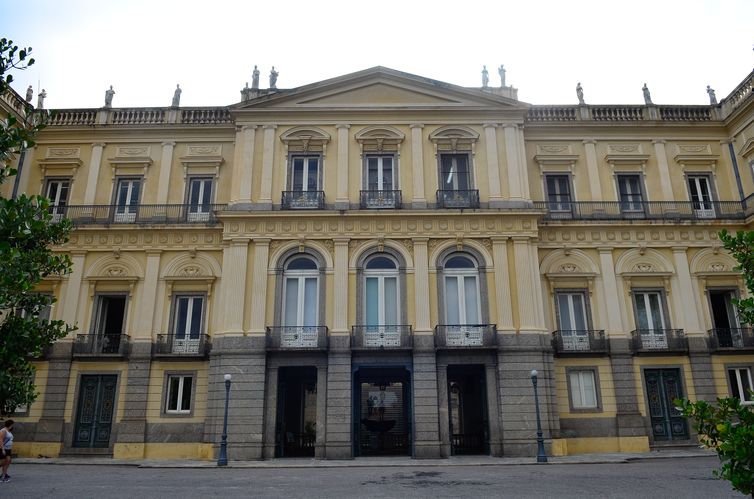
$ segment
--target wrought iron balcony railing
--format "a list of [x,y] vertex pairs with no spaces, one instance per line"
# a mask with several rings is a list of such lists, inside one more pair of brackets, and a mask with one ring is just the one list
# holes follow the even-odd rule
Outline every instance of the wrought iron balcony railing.
[[497,345],[496,332],[496,325],[492,324],[468,324],[464,325],[437,325],[435,328],[435,342],[436,348],[493,348]]
[[54,222],[65,218],[71,219],[74,225],[111,224],[213,224],[217,223],[216,213],[223,210],[228,206],[224,204],[190,205],[188,204],[174,204],[170,205],[141,205],[129,206],[107,205],[84,205],[54,206],[50,207]]
[[479,191],[475,189],[470,190],[438,190],[436,195],[437,199],[437,206],[440,208],[479,208],[480,204]]
[[267,328],[267,348],[277,350],[326,350],[328,345],[327,326],[271,326]]
[[631,332],[632,340],[632,349],[635,353],[644,352],[684,352],[688,351],[688,345],[687,340],[682,329],[639,329]]
[[325,200],[324,191],[283,191],[281,205],[283,210],[304,209],[323,209]]
[[605,336],[604,330],[557,330],[553,332],[553,345],[557,354],[576,354],[607,353],[609,350],[608,342]]
[[352,339],[351,343],[353,349],[410,349],[412,346],[412,329],[410,325],[354,325],[352,328]]
[[362,190],[360,193],[360,207],[363,209],[391,209],[400,208],[402,204],[401,191],[399,190]]
[[745,204],[739,201],[711,201],[704,203],[685,201],[571,201],[534,201],[534,207],[547,210],[544,220],[632,220],[636,219],[673,221],[678,220],[739,219],[744,219],[746,215]]
[[708,331],[709,335],[710,350],[715,351],[735,351],[745,349],[754,349],[754,333],[751,328],[715,328]]
[[168,334],[158,334],[156,343],[154,345],[154,355],[159,356],[198,356],[203,357],[208,354],[211,346],[208,335],[204,334],[194,337],[182,335]]
[[123,357],[128,354],[129,340],[129,336],[124,334],[101,334],[93,333],[91,334],[77,334],[73,347],[73,355],[91,357],[99,356],[110,357]]

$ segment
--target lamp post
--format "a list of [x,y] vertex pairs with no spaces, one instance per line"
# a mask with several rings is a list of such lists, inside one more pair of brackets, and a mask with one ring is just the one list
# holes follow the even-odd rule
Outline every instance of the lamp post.
[[536,369],[531,370],[531,379],[533,384],[535,401],[537,429],[537,463],[547,463],[547,456],[545,452],[543,436],[541,425],[540,411],[537,390],[537,377],[538,373]]
[[229,395],[231,383],[231,374],[225,374],[224,376],[226,392],[224,415],[223,432],[221,438],[220,452],[217,463],[218,466],[225,466],[228,464],[227,453],[227,431],[228,413]]

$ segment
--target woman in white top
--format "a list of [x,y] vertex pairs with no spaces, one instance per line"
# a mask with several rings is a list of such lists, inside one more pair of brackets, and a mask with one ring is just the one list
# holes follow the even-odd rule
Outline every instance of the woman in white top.
[[7,482],[11,479],[7,472],[11,462],[12,456],[13,436],[12,432],[14,421],[10,419],[5,421],[4,426],[0,431],[0,463],[2,463],[2,474],[0,477],[0,482]]

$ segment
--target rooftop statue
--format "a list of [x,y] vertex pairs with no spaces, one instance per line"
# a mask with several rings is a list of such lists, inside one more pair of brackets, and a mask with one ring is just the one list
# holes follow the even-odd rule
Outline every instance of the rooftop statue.
[[504,64],[503,66],[502,63],[498,69],[498,72],[500,76],[501,83],[500,88],[505,87],[506,71],[504,68]]
[[579,105],[585,105],[583,89],[579,81],[577,84],[576,91],[579,103]]
[[708,84],[706,90],[709,96],[710,101],[710,105],[717,105],[718,103],[715,93],[714,89],[712,89]]
[[38,94],[37,107],[39,109],[44,109],[44,100],[47,96],[46,91],[45,89],[41,89],[43,90]]
[[275,70],[274,66],[273,66],[270,73],[269,80],[269,88],[272,89],[277,89],[276,84],[279,73]]
[[482,76],[482,88],[488,88],[489,80],[488,72],[485,65],[484,67],[483,65]]
[[[259,88],[259,84],[260,72],[257,67],[257,65],[255,65],[252,74],[252,87],[250,88],[255,89],[255,90]],[[248,84],[247,82],[247,86],[248,88]]]
[[649,90],[646,83],[645,82],[642,88],[644,100],[646,105],[654,105],[651,99],[650,91]]
[[112,103],[113,97],[115,93],[113,89],[113,88],[112,84],[108,90],[106,90],[105,97],[105,106],[106,108],[110,108],[112,107]]
[[179,84],[177,84],[172,101],[172,107],[179,107],[182,90],[180,88]]
[[31,85],[29,85],[26,91],[26,93],[25,98],[26,102],[31,102],[33,97],[33,89]]

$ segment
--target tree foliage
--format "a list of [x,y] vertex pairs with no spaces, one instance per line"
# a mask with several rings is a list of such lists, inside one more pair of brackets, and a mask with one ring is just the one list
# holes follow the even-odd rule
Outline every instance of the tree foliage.
[[[34,367],[30,359],[40,356],[44,348],[68,334],[73,328],[60,321],[46,320],[44,310],[55,302],[53,297],[35,292],[42,279],[52,276],[62,276],[70,271],[71,263],[67,255],[54,253],[51,246],[64,244],[68,239],[72,224],[67,220],[55,222],[50,211],[49,200],[41,196],[28,196],[23,194],[14,199],[0,198],[0,414],[12,414],[17,406],[31,404],[36,397],[34,382]],[[21,151],[34,145],[34,135],[45,126],[46,115],[35,112],[27,105],[23,116],[17,117],[9,113],[0,120],[0,185],[17,173],[10,163]],[[29,57],[32,48],[20,48],[3,37],[0,41],[0,96],[11,92],[9,84],[13,79],[10,70],[23,70],[35,61]]]
[[754,277],[754,231],[740,231],[732,235],[727,230],[723,229],[719,235],[725,247],[738,262],[736,269],[742,272],[745,284],[751,296],[747,298],[739,300],[734,300],[740,322],[744,324],[750,325],[754,324],[754,296]]

